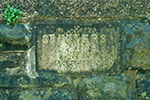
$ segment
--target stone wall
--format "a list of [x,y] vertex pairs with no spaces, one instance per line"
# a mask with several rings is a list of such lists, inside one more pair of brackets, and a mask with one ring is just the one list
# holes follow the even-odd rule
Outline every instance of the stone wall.
[[[2,23],[0,26],[0,100],[149,100],[150,98],[149,80],[150,58],[150,35],[149,12],[150,3],[146,0],[145,1],[137,0],[96,0],[92,1],[84,0],[33,0],[0,0],[0,19]],[[16,5],[24,12],[23,19],[14,27],[10,25],[9,26],[3,23],[3,11],[7,4]]]

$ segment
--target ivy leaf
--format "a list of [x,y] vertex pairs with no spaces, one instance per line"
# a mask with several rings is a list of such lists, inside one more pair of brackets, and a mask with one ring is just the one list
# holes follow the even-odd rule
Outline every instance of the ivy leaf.
[[7,18],[7,15],[5,15],[4,18]]
[[17,18],[13,18],[13,21],[17,20],[15,19]]
[[13,12],[13,8],[11,6],[10,11],[11,12]]
[[16,16],[16,18],[19,18],[19,16]]
[[12,15],[10,14],[12,13],[8,12],[8,16]]
[[22,13],[24,13],[22,11],[16,8],[14,8],[9,5],[8,4],[6,9],[5,7],[4,16],[4,20],[8,21],[7,22],[7,24],[12,24],[10,23],[14,24],[19,22],[18,21],[17,19],[22,17]]
[[19,15],[18,14],[18,18],[21,18],[23,16]]
[[16,20],[16,23],[18,23],[18,20]]
[[4,17],[4,20],[6,20],[6,17]]
[[5,9],[4,14],[7,14],[7,11]]
[[11,22],[11,20],[12,19],[8,18],[8,21]]
[[17,9],[15,7],[14,10],[15,14],[17,11]]
[[6,13],[8,10],[8,8],[5,8]]
[[12,13],[11,16],[14,17],[15,17],[15,13]]
[[7,4],[7,8],[10,8],[12,6],[8,5]]
[[22,14],[22,11],[19,11],[19,14]]
[[7,23],[8,26],[10,23]]

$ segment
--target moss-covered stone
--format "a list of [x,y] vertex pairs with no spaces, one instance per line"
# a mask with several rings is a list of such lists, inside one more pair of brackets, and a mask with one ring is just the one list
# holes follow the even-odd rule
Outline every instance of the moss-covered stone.
[[[83,79],[79,85],[80,95],[80,99],[83,100],[97,100],[101,99],[108,100],[135,100],[136,98],[136,94],[135,96],[136,91],[135,86],[136,73],[133,71],[128,71],[130,72],[126,72],[120,75],[118,75],[110,76],[106,74],[96,75],[89,77],[83,78]],[[128,78],[132,75],[133,75],[132,78]]]
[[76,95],[73,91],[63,90],[64,89],[60,90],[56,90],[49,87],[45,88],[29,88],[31,89],[27,88],[23,89],[22,88],[18,89],[19,88],[13,89],[1,89],[0,92],[0,96],[2,100],[77,100],[77,96]]
[[126,68],[140,69],[147,70],[145,69],[150,69],[150,47],[149,43],[150,37],[150,24],[146,22],[139,20],[135,20],[137,21],[133,21],[129,22],[126,26],[125,24],[125,35],[124,35],[126,39],[125,38],[124,44],[125,48],[124,46],[125,53],[123,55],[124,59],[125,58],[124,62],[125,60],[124,64]]
[[56,88],[61,88],[67,86],[65,85],[71,86],[69,85],[71,81],[72,80],[69,80],[65,77],[64,76],[52,75],[52,73],[48,72],[50,73],[45,72],[41,72],[37,73],[39,74],[39,76],[34,78],[25,73],[23,72],[25,71],[20,71],[19,69],[19,72],[16,68],[17,71],[15,71],[15,69],[12,69],[13,72],[14,71],[14,73],[12,72],[10,72],[12,70],[10,69],[10,71],[3,71],[3,73],[1,70],[0,75],[0,87],[11,87],[9,88],[17,87],[21,88],[34,87],[44,87],[48,86]]
[[138,100],[149,100],[150,98],[150,85],[149,87],[150,81],[149,80],[150,74],[145,74],[147,73],[143,74],[139,74],[138,76],[137,83],[137,92]]

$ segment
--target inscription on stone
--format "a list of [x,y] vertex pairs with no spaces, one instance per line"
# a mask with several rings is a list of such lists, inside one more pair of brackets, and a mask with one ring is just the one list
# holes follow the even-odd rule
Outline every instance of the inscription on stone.
[[[116,33],[119,31],[114,29],[115,28],[107,29],[103,29],[102,32],[97,32],[97,30],[89,27],[87,28],[79,28],[75,30],[64,32],[64,34],[57,34],[57,35],[53,33],[47,34],[43,34],[42,37],[39,37],[38,54],[38,63],[39,69],[54,70],[58,71],[59,72],[65,72],[69,71],[74,72],[88,71],[93,70],[98,70],[102,71],[106,69],[110,69],[113,65],[117,58],[118,54],[119,43],[117,37],[120,35]],[[87,30],[87,34],[85,33]]]

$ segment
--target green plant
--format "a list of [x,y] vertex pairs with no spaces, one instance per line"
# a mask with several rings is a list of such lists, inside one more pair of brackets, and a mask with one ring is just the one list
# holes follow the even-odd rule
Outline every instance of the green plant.
[[18,18],[21,18],[22,16],[22,11],[16,8],[14,8],[9,5],[8,4],[6,9],[5,7],[4,14],[4,19],[7,23],[7,25],[11,24],[15,24],[18,23]]

